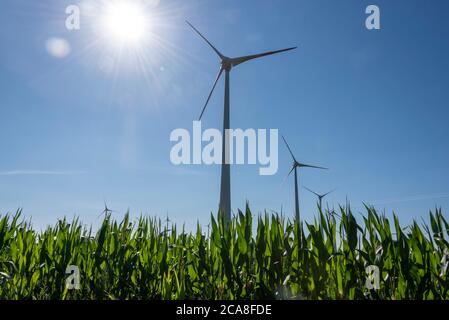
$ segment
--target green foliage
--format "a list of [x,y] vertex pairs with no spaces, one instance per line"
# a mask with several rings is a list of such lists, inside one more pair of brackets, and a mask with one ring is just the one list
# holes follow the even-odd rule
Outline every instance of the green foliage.
[[[160,220],[143,217],[132,223],[127,213],[121,222],[114,221],[108,214],[97,232],[82,227],[77,218],[70,222],[65,219],[41,233],[34,231],[29,223],[22,220],[20,210],[13,216],[0,216],[0,298],[5,299],[449,299],[449,277],[447,271],[449,263],[449,226],[440,209],[430,213],[430,227],[424,223],[421,227],[415,222],[406,228],[401,226],[396,215],[392,222],[368,206],[362,224],[358,224],[349,207],[340,207],[339,213],[319,211],[313,223],[286,220],[283,216],[266,214],[255,219],[247,206],[245,213],[240,211],[229,224],[211,215],[210,229],[204,230],[198,225],[195,232],[178,231],[175,225],[162,224]],[[66,269],[70,264],[80,268],[80,290],[66,289]],[[380,271],[380,289],[366,289],[366,267],[376,265]]]

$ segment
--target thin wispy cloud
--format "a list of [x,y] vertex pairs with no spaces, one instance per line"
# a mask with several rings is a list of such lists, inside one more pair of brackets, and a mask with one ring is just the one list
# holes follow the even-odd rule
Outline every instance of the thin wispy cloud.
[[78,175],[83,174],[86,172],[84,171],[58,171],[38,170],[15,170],[13,171],[0,171],[0,176],[10,176],[31,175]]

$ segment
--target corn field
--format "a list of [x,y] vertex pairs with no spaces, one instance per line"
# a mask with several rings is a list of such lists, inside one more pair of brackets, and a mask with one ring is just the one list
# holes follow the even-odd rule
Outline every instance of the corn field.
[[[209,228],[202,228],[199,224],[194,232],[186,232],[155,218],[143,217],[131,222],[127,213],[121,221],[116,221],[107,213],[98,231],[83,227],[78,218],[71,221],[63,220],[41,232],[34,231],[30,223],[23,219],[20,211],[13,215],[0,216],[0,299],[267,299],[449,299],[449,277],[447,272],[449,261],[449,226],[440,209],[429,213],[429,225],[414,222],[409,226],[401,226],[397,216],[390,219],[367,206],[365,214],[357,221],[349,207],[340,207],[338,213],[320,210],[312,223],[292,221],[278,214],[266,214],[253,217],[249,208],[237,214],[229,223],[212,215]],[[70,290],[66,283],[68,266],[78,266],[80,277],[78,290]],[[366,273],[369,266],[378,267],[379,280],[377,287],[367,287],[367,281],[373,278]]]

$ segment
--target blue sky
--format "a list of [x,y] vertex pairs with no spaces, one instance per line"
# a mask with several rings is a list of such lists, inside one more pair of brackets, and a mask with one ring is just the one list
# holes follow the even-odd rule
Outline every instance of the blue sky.
[[[64,26],[66,6],[80,1],[43,0],[39,1],[3,0],[0,15],[0,151],[0,213],[12,212],[21,207],[39,228],[54,223],[58,217],[78,215],[84,222],[96,224],[105,199],[119,218],[128,208],[134,216],[141,213],[163,217],[167,214],[176,222],[191,227],[199,220],[204,226],[218,206],[220,170],[218,166],[173,166],[170,161],[170,132],[177,128],[191,128],[199,113],[218,70],[218,58],[183,22],[190,19],[225,55],[237,56],[298,45],[297,51],[238,66],[231,74],[231,126],[235,128],[276,128],[286,136],[299,160],[332,168],[327,172],[304,170],[300,176],[301,184],[321,192],[339,188],[326,200],[331,204],[345,203],[346,196],[358,212],[363,201],[376,204],[378,208],[396,212],[406,222],[423,217],[436,205],[449,210],[448,86],[449,80],[449,22],[445,14],[449,8],[448,1],[325,0],[243,1],[161,1],[149,9],[154,20],[152,35],[139,58],[130,50],[123,52],[120,60],[114,48],[99,43],[87,17],[81,16],[81,31],[67,31]],[[233,209],[243,208],[247,199],[255,213],[274,210],[293,216],[293,179],[284,180],[291,162],[283,145],[279,144],[279,170],[276,176],[258,176],[258,166],[233,166],[231,178]],[[203,128],[222,128],[223,84],[222,80],[215,92],[203,121]],[[55,58],[46,51],[46,41],[53,37],[65,38],[72,50],[66,58]],[[381,30],[369,31],[364,27],[365,9],[371,3],[381,8]],[[314,197],[302,188],[300,198],[303,218],[310,219],[316,211]]]

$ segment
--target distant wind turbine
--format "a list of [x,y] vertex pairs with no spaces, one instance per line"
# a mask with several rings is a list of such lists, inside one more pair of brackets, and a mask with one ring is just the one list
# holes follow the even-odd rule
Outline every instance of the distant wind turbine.
[[298,162],[293,154],[293,153],[284,136],[282,136],[282,137],[293,160],[292,168],[289,173],[287,177],[294,171],[295,183],[295,213],[297,221],[299,222],[300,215],[299,212],[299,204],[298,185],[298,176],[297,169],[304,168],[311,168],[328,170],[328,168],[326,168],[310,165],[305,164]]
[[336,190],[336,189],[330,191],[324,194],[319,194],[306,187],[303,188],[314,194],[318,197],[319,203],[319,207],[322,208],[322,201],[324,197],[325,197]]
[[221,66],[215,81],[200,115],[199,120],[201,120],[207,106],[214,90],[224,70],[225,73],[225,85],[224,108],[222,143],[221,184],[219,210],[224,216],[227,221],[230,221],[231,215],[231,202],[230,179],[230,165],[229,152],[225,152],[230,149],[230,139],[226,137],[226,130],[230,129],[230,73],[231,69],[247,61],[275,54],[295,49],[298,47],[293,47],[275,51],[271,51],[253,55],[231,58],[224,55],[211,44],[208,39],[199,32],[190,22],[186,21],[189,26],[206,42],[219,57],[221,60]]
[[104,201],[104,209],[100,214],[98,217],[99,217],[104,214],[106,218],[108,215],[109,214],[113,212],[115,212],[114,210],[110,210],[107,206],[106,201]]

